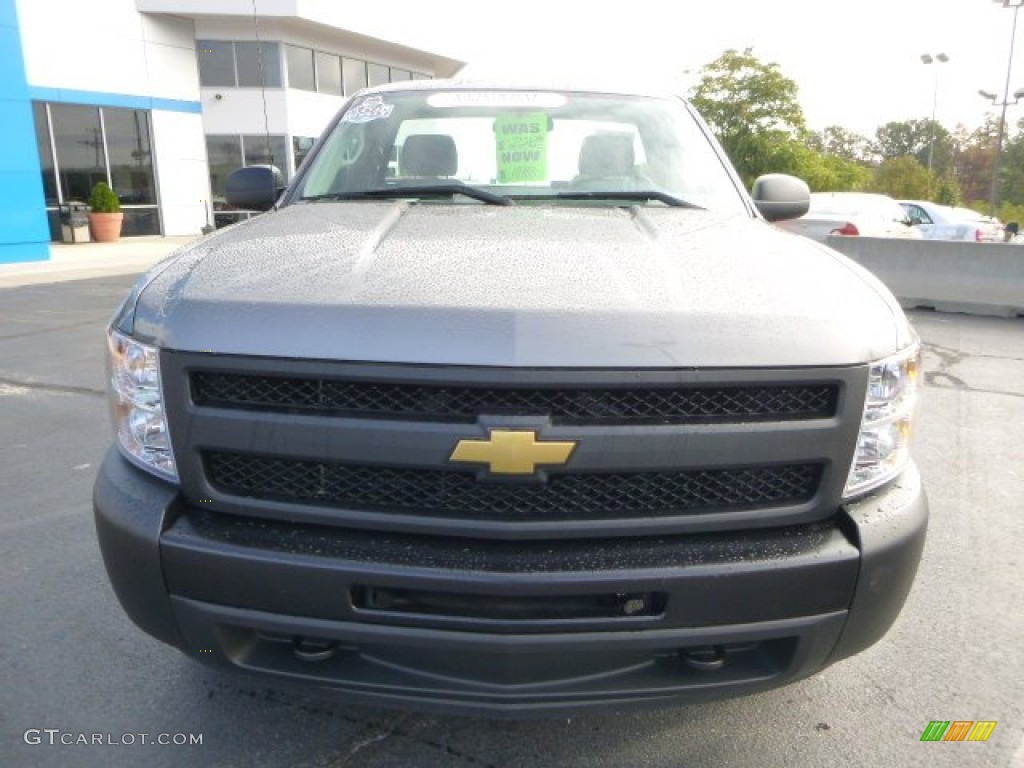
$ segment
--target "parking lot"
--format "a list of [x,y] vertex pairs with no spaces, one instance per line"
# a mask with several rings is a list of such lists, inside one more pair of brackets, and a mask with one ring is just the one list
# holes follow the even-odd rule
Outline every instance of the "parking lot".
[[[559,766],[621,766],[1024,765],[1024,652],[1021,645],[1024,603],[1024,318],[1002,319],[915,311],[912,318],[926,344],[926,383],[917,425],[916,456],[928,488],[932,510],[928,540],[916,584],[896,626],[879,645],[794,686],[741,699],[669,710],[538,721],[492,721],[369,710],[207,669],[138,631],[124,616],[108,584],[93,531],[90,491],[96,469],[110,441],[104,389],[103,327],[134,278],[117,276],[0,289],[0,662],[0,763],[7,766]],[[921,733],[931,720],[995,720],[998,724],[987,743],[921,743]],[[160,737],[198,736],[202,744],[142,744]]]

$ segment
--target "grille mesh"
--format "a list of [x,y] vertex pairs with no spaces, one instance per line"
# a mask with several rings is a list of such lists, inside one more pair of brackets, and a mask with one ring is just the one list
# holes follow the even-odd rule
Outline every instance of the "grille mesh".
[[675,472],[556,474],[541,484],[480,482],[472,473],[353,465],[210,451],[203,456],[209,482],[224,493],[252,498],[334,506],[349,509],[489,520],[526,521],[574,520],[689,515],[728,510],[798,503],[813,497],[820,477],[820,467],[813,464]]
[[527,388],[350,381],[311,377],[304,378],[198,371],[191,374],[193,399],[198,405],[256,410],[303,412],[363,417],[462,422],[474,422],[480,414],[548,415],[554,423],[601,424],[715,422],[828,418],[835,413],[837,397],[836,385],[774,385],[711,387],[677,386],[671,387],[595,388],[579,387]]

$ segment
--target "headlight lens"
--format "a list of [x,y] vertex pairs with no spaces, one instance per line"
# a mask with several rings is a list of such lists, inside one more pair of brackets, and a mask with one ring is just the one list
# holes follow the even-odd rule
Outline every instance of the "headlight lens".
[[139,343],[111,329],[108,334],[110,389],[113,422],[119,445],[125,454],[138,465],[162,477],[176,482],[178,478],[162,403],[162,393],[159,370],[158,349]]
[[863,494],[883,484],[902,472],[909,460],[909,445],[914,407],[916,403],[920,372],[920,346],[916,342],[903,352],[870,365],[868,388],[856,451],[844,493],[846,499]]

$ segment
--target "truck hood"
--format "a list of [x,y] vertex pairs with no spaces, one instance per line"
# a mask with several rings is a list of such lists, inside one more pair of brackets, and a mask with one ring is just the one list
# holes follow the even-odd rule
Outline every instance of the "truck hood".
[[530,206],[505,207],[389,202],[326,202],[290,206],[203,238],[156,266],[139,281],[118,322],[141,340],[166,348],[217,353],[332,360],[530,367],[763,367],[858,364],[893,353],[910,339],[910,330],[894,298],[876,279],[838,253],[749,217],[687,209]]

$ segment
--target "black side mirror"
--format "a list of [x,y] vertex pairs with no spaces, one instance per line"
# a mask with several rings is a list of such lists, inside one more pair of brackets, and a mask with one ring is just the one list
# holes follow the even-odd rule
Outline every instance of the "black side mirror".
[[225,198],[228,204],[243,209],[266,211],[272,207],[285,187],[283,175],[274,165],[254,165],[236,170],[228,176],[225,186]]
[[756,178],[752,188],[752,195],[755,205],[764,218],[772,222],[798,218],[808,212],[810,203],[810,191],[808,185],[800,179],[786,174],[767,174]]

